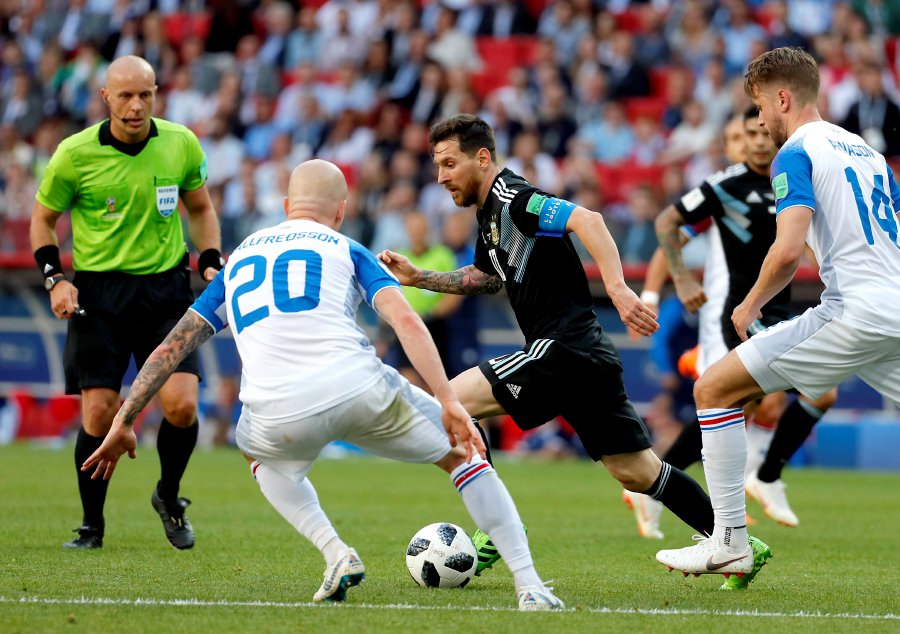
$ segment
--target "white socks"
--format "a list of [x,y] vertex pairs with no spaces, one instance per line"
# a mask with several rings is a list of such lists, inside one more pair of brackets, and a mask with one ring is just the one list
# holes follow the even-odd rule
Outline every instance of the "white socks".
[[720,545],[730,551],[737,553],[745,550],[748,543],[744,486],[744,471],[747,461],[747,440],[743,410],[739,408],[697,410],[702,433],[704,468],[715,519],[714,536]]
[[468,511],[477,526],[488,535],[513,575],[517,591],[526,586],[544,587],[535,569],[522,523],[512,498],[490,464],[477,456],[472,463],[463,463],[450,474],[451,479],[459,492]]
[[770,445],[775,432],[776,426],[762,426],[752,421],[747,421],[746,428],[748,447],[748,452],[745,473],[745,477],[752,474],[755,475],[759,468],[765,460]]
[[251,466],[251,470],[264,495],[270,503],[298,532],[309,540],[323,555],[327,565],[331,565],[337,561],[341,552],[349,547],[338,536],[330,521],[321,508],[315,489],[308,478],[295,482],[269,466],[255,461]]

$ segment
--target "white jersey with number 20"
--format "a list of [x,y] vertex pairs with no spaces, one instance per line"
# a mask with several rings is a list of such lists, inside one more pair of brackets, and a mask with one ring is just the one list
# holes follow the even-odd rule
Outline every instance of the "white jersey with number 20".
[[368,250],[349,238],[321,224],[307,220],[290,220],[248,236],[233,252],[227,264],[191,308],[217,331],[230,324],[243,366],[240,398],[253,418],[273,419],[310,415],[361,392],[381,378],[385,369],[356,319],[357,306],[364,300],[371,305],[377,292],[400,284]]

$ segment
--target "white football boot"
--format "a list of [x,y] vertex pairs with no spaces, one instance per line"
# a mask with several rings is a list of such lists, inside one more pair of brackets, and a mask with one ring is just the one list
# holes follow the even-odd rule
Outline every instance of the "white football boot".
[[665,550],[659,551],[656,556],[657,560],[671,570],[680,570],[686,577],[689,573],[697,576],[701,574],[732,574],[743,575],[752,572],[754,564],[754,553],[749,541],[742,550],[736,552],[727,549],[720,545],[714,537],[704,537],[696,534],[693,539],[697,541],[696,545],[679,549]]
[[664,535],[661,531],[659,526],[660,518],[664,505],[660,502],[644,494],[633,492],[623,489],[623,501],[633,510],[637,522],[640,536],[651,539],[663,539]]
[[790,527],[796,527],[799,523],[798,517],[792,510],[787,500],[784,490],[786,486],[780,479],[770,483],[760,481],[754,472],[747,478],[745,486],[750,495],[759,502],[765,514],[780,524]]
[[518,593],[518,606],[520,611],[537,611],[560,610],[565,608],[564,603],[552,593],[552,588],[541,586],[523,586]]
[[347,588],[359,585],[365,578],[365,568],[355,549],[350,548],[341,552],[340,556],[334,564],[326,567],[323,583],[312,599],[317,602],[325,601],[338,602],[346,600]]

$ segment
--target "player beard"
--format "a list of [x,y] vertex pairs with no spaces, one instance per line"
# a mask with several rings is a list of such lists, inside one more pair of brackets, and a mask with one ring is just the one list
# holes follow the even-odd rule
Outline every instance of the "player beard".
[[783,121],[775,118],[771,123],[767,122],[766,126],[769,132],[770,137],[777,148],[781,148],[787,140],[788,136],[787,137],[785,126]]
[[479,185],[476,179],[471,179],[465,186],[450,192],[454,202],[457,207],[465,208],[478,204],[478,199]]

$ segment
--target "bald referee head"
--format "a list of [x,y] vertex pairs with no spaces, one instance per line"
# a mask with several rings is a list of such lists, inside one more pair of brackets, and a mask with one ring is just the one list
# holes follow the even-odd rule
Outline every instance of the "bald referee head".
[[116,58],[107,69],[106,87],[101,88],[101,95],[107,106],[110,116],[110,130],[115,138],[125,143],[140,143],[146,139],[150,131],[150,119],[153,113],[157,88],[155,74],[151,65],[145,59],[132,55]]
[[342,222],[348,193],[348,187],[342,171],[333,163],[319,159],[313,159],[300,164],[291,173],[287,197],[284,202],[285,212],[289,219],[307,218],[326,225],[335,229],[339,228]]

